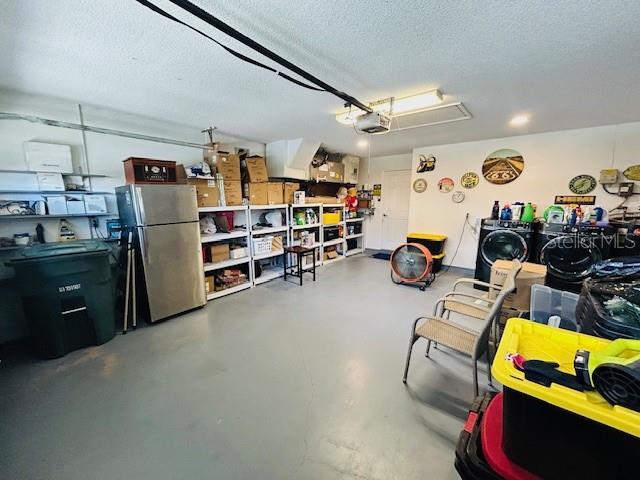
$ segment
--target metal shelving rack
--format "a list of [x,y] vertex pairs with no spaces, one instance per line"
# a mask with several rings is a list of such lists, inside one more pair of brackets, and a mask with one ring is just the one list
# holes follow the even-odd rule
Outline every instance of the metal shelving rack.
[[219,291],[209,292],[207,295],[207,300],[211,300],[244,290],[253,286],[253,271],[251,251],[250,219],[248,206],[221,206],[219,207],[202,207],[198,208],[199,214],[226,212],[234,212],[234,225],[236,215],[240,212],[239,216],[244,220],[245,228],[232,231],[228,233],[201,234],[201,244],[204,246],[209,244],[233,239],[244,238],[247,245],[247,256],[239,259],[230,259],[219,262],[211,263],[204,263],[203,282],[206,273],[234,266],[249,264],[249,277],[247,282],[240,285]]
[[[314,247],[317,247],[316,267],[322,265],[322,256],[320,251],[322,244],[321,238],[322,222],[322,204],[318,203],[309,203],[305,204],[293,204],[289,206],[289,222],[291,226],[290,239],[290,243],[292,246],[299,245],[300,241],[294,240],[294,234],[304,230],[313,231],[316,236]],[[307,224],[297,225],[295,218],[295,212],[299,210],[306,210],[309,209],[313,209],[316,213],[318,221],[312,224]],[[311,268],[312,264],[305,256],[306,263],[303,265],[303,269]],[[292,259],[295,265],[295,258]]]
[[[364,252],[364,217],[356,217],[352,218],[346,218],[345,223],[345,230],[346,240],[351,240],[355,239],[357,242],[357,247],[352,249],[348,249],[348,243],[345,249],[345,256],[350,256],[362,253]],[[349,235],[348,230],[350,225],[360,225],[360,232]]]
[[[344,204],[338,203],[333,204],[323,204],[321,207],[321,220],[322,222],[326,210],[334,212],[339,209],[340,215],[340,221],[336,224],[322,225],[321,230],[321,240],[322,244],[321,249],[321,259],[323,265],[328,265],[343,260],[345,257],[346,243],[345,244],[346,227],[345,220],[346,212]],[[329,240],[325,240],[325,228],[337,227],[335,226],[342,226],[343,233],[340,238]],[[331,247],[336,245],[336,250],[339,252],[337,257],[333,259],[325,259],[325,252],[327,251],[327,247]]]
[[[254,239],[258,238],[264,235],[283,233],[283,246],[290,244],[289,221],[289,204],[275,204],[273,205],[250,205],[248,208],[250,231],[250,237],[252,261],[251,263],[253,283],[256,286],[280,277],[284,275],[283,267],[272,264],[271,271],[263,272],[260,277],[256,277],[255,266],[256,261],[267,259],[273,259],[272,263],[276,258],[284,255],[284,249],[257,254],[254,249]],[[275,227],[255,228],[254,226],[258,221],[259,217],[266,211],[275,211],[280,212],[284,222],[282,226]]]

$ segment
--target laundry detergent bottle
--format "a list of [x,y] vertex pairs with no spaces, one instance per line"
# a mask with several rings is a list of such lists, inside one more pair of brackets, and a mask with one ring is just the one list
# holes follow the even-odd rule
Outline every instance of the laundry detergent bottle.
[[511,220],[512,216],[512,212],[509,204],[505,204],[500,214],[500,220]]
[[491,219],[494,220],[498,220],[500,215],[500,211],[499,202],[498,200],[495,200],[492,208]]
[[531,203],[532,202],[527,202],[527,203],[524,208],[520,219],[523,222],[533,222],[534,218],[534,209]]

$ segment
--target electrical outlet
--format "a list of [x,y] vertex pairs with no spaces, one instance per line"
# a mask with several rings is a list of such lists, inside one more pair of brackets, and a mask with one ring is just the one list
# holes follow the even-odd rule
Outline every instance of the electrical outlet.
[[93,227],[97,229],[99,226],[99,219],[95,217],[91,219],[91,223]]

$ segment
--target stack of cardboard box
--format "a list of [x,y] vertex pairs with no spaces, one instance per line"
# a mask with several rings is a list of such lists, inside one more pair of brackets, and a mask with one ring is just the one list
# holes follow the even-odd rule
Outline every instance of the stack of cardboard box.
[[281,204],[284,203],[284,195],[282,182],[269,182],[265,159],[259,156],[253,156],[246,159],[247,169],[249,180],[248,189],[249,203],[253,205]]
[[216,166],[218,174],[222,175],[223,179],[225,202],[225,206],[239,206],[243,204],[242,199],[242,194],[241,173],[239,156],[235,154],[225,154],[219,153],[217,159],[217,164]]
[[[522,268],[516,278],[516,290],[507,296],[504,303],[500,317],[500,323],[504,323],[510,318],[515,317],[519,317],[521,312],[530,311],[531,286],[534,284],[544,284],[546,273],[546,266],[542,265],[524,262]],[[504,260],[496,260],[492,266],[490,279],[490,283],[495,286],[502,286],[505,280],[512,268],[513,262]],[[497,288],[491,288],[489,292],[489,298],[493,300],[497,298],[500,290]]]

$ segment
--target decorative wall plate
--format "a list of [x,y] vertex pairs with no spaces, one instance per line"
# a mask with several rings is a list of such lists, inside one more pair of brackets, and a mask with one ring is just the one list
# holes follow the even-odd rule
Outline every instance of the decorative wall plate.
[[625,169],[623,173],[626,178],[633,181],[640,181],[640,165],[633,165]]
[[474,172],[467,172],[462,175],[461,180],[461,186],[468,189],[471,189],[477,186],[479,182],[479,175]]
[[460,203],[464,201],[465,197],[465,196],[464,192],[460,191],[457,191],[452,194],[452,201],[455,203]]
[[435,169],[436,157],[432,155],[428,155],[420,154],[418,158],[418,166],[416,172],[421,173],[432,171]]
[[426,190],[428,185],[426,180],[421,178],[417,179],[413,182],[413,190],[417,193],[422,193]]
[[454,187],[454,182],[451,178],[447,177],[444,177],[438,181],[438,187],[440,192],[443,193],[447,193],[452,191]]
[[524,169],[524,161],[522,155],[517,151],[510,149],[502,149],[493,152],[487,156],[482,167],[482,173],[485,179],[491,183],[499,185],[510,183],[518,178]]
[[596,178],[590,175],[583,174],[576,176],[570,180],[569,184],[569,188],[572,193],[580,195],[588,194],[594,190],[597,184]]

